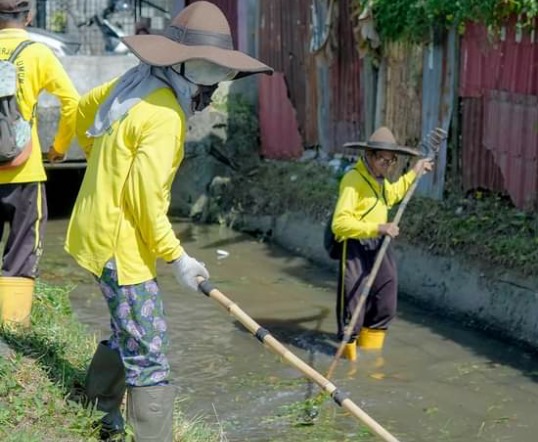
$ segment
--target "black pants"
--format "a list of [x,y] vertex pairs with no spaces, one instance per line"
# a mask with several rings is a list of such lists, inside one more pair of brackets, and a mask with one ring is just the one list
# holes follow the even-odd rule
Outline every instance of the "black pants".
[[0,184],[0,239],[2,239],[6,222],[9,226],[9,234],[4,245],[2,268],[2,276],[25,277],[35,279],[38,274],[38,264],[43,248],[43,238],[47,216],[47,208],[44,182],[35,182],[31,183]]
[[[359,241],[350,239],[345,242],[343,253],[340,263],[336,307],[338,338],[343,338],[345,328],[349,323],[354,311],[358,304],[360,295],[364,287],[366,280],[372,269],[376,256],[381,244],[380,240]],[[397,268],[390,245],[386,252],[365,304],[363,306],[351,336],[355,339],[362,327],[377,329],[387,329],[389,322],[395,317],[397,305]]]

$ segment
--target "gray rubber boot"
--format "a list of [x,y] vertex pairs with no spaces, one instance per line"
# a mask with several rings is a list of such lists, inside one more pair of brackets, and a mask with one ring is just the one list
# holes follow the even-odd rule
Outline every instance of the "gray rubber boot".
[[119,441],[123,440],[124,428],[124,420],[121,414],[120,408],[126,388],[125,379],[125,370],[120,356],[118,351],[110,349],[106,344],[107,341],[102,341],[99,345],[93,357],[87,372],[86,381],[86,394],[89,406],[95,407],[98,410],[106,413],[101,420],[101,427],[100,434],[101,440],[110,440]]
[[163,386],[135,387],[128,387],[127,408],[127,423],[132,426],[135,436],[135,442],[173,442],[173,418],[174,402],[176,395],[176,387],[169,385]]

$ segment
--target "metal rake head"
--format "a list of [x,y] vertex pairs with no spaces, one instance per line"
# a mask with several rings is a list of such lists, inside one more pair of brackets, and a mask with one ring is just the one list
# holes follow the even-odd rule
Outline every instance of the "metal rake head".
[[437,154],[443,141],[447,138],[448,134],[443,128],[437,127],[430,131],[422,142],[420,147],[422,152],[425,157],[434,158]]

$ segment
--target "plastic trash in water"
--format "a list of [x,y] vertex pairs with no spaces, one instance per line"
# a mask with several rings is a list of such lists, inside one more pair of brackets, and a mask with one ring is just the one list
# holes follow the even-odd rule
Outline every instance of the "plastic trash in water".
[[228,257],[229,256],[229,252],[226,251],[221,249],[217,249],[216,251],[217,255],[217,259],[224,259]]

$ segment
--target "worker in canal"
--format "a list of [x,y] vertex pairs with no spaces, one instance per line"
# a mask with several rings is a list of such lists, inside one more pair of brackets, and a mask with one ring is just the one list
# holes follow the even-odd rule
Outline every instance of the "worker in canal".
[[26,27],[32,21],[33,12],[29,0],[0,0],[0,238],[4,239],[4,226],[8,224],[9,232],[4,242],[0,283],[0,324],[25,327],[29,325],[35,281],[38,276],[39,261],[43,251],[43,239],[47,217],[45,186],[46,177],[39,138],[36,111],[38,97],[41,92],[48,92],[58,99],[60,106],[60,116],[55,137],[47,153],[48,160],[54,162],[63,160],[69,148],[75,132],[76,111],[79,95],[61,63],[47,46],[30,40]]
[[182,10],[161,35],[132,35],[122,40],[141,61],[117,79],[93,89],[81,98],[77,120],[77,136],[88,160],[87,169],[69,223],[65,248],[81,266],[95,275],[110,311],[112,334],[108,340],[100,343],[89,367],[86,383],[88,401],[105,413],[102,421],[101,437],[105,439],[124,432],[124,421],[120,410],[123,394],[127,388],[127,421],[133,428],[136,442],[154,441],[169,442],[173,437],[173,412],[176,387],[169,383],[168,341],[167,326],[161,294],[156,278],[156,259],[168,262],[182,286],[194,291],[198,289],[197,277],[209,278],[205,266],[187,253],[176,236],[167,215],[174,177],[183,158],[188,116],[209,104],[211,93],[220,82],[258,73],[271,73],[272,69],[252,57],[234,50],[229,24],[221,9],[209,2],[197,1]]
[[[418,156],[420,151],[409,147],[399,145],[391,131],[385,127],[381,127],[372,134],[367,142],[358,143],[358,147],[363,149],[363,154],[353,168],[345,174],[340,183],[339,194],[332,221],[332,230],[337,240],[342,243],[338,278],[336,302],[337,334],[339,341],[343,339],[345,328],[348,324],[359,301],[359,297],[369,275],[385,235],[395,238],[400,233],[397,225],[388,221],[388,209],[402,200],[422,167],[427,173],[433,169],[433,162],[428,159],[419,159],[408,172],[392,183],[386,180],[392,168],[397,162],[397,155]],[[343,354],[345,358],[356,360],[357,346],[364,350],[381,350],[389,324],[395,316],[397,305],[397,269],[390,244],[363,308]]]

